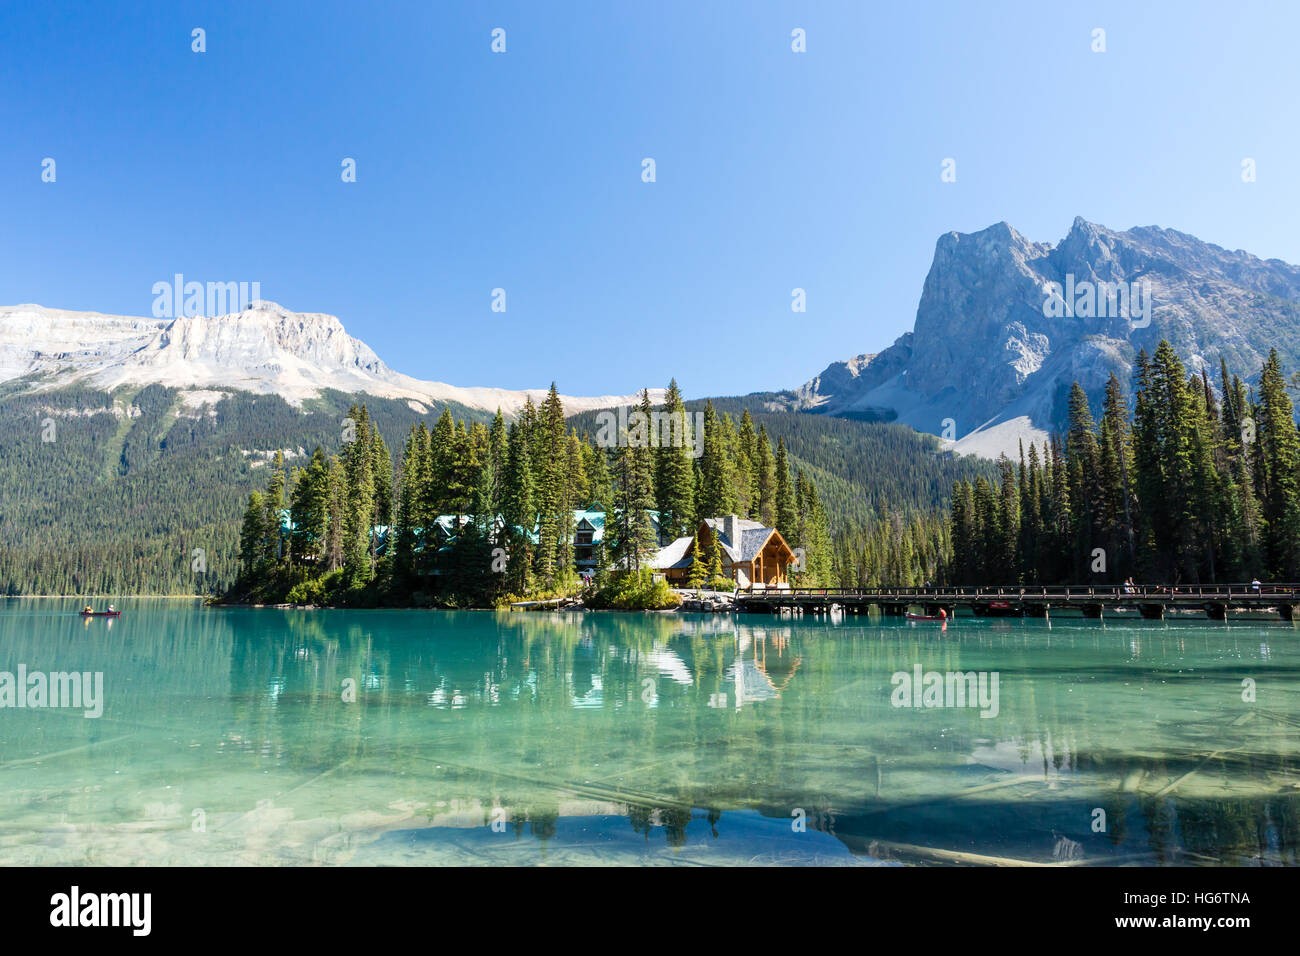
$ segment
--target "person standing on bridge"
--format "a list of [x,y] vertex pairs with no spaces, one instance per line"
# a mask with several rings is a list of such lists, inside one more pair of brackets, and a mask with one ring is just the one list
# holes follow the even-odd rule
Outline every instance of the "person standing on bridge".
[[1256,577],[1251,581],[1251,586],[1254,591],[1257,595],[1261,593],[1261,581]]

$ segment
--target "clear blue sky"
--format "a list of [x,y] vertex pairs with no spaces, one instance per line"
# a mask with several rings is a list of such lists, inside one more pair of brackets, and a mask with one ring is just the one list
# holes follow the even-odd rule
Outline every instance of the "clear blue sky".
[[[554,379],[570,394],[623,393],[676,376],[689,397],[796,386],[836,359],[883,348],[910,327],[938,235],[1007,221],[1033,240],[1059,242],[1076,214],[1116,229],[1156,223],[1223,245],[1300,264],[1300,126],[1298,119],[1300,3],[956,3],[775,2],[67,3],[48,0],[0,8],[0,302],[149,315],[153,284],[178,272],[195,281],[260,281],[263,295],[295,310],[331,312],[399,372],[463,385],[544,386]],[[807,314],[790,312],[791,288],[807,289]],[[492,288],[507,289],[507,313],[489,311]],[[342,158],[356,158],[358,182],[341,182]],[[957,182],[939,181],[943,158],[957,159]],[[492,28],[506,29],[506,54],[490,52]],[[207,53],[191,53],[192,28],[206,29]],[[657,183],[641,182],[642,157],[656,159]],[[1258,182],[1241,182],[1242,158],[1256,159]],[[1091,52],[1092,28],[1105,28],[1107,52]],[[793,28],[806,30],[807,53],[790,51]],[[41,182],[43,158],[56,159],[57,182]]]

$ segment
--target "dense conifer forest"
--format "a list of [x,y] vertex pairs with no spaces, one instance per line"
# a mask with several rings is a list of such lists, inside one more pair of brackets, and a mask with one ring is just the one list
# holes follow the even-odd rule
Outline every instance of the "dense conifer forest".
[[[286,484],[293,470],[308,465],[317,446],[327,458],[342,453],[344,422],[352,405],[365,402],[368,422],[390,450],[395,484],[402,474],[401,457],[413,423],[432,433],[444,410],[468,430],[493,423],[493,413],[454,405],[419,410],[402,401],[329,392],[296,408],[278,397],[229,391],[214,404],[191,408],[177,390],[155,386],[107,391],[79,387],[31,392],[34,382],[6,382],[0,398],[0,594],[222,594],[240,576],[239,535],[248,495],[266,488],[276,449],[284,450]],[[803,473],[805,486],[812,484],[832,529],[868,523],[877,511],[930,512],[945,504],[953,479],[992,473],[990,463],[936,454],[937,441],[906,428],[760,410],[750,415],[753,443],[743,424],[745,399],[724,399],[714,403],[717,416],[730,420],[718,432],[745,442],[747,462],[758,459],[757,434],[764,430],[773,470],[781,440],[785,440],[793,494]],[[594,415],[570,417],[567,424],[594,443]],[[738,513],[754,513],[748,502],[756,493],[735,487]],[[766,463],[760,463],[761,481],[773,481]],[[692,417],[705,403],[687,403]],[[672,506],[665,508],[670,528],[675,520]]]
[[[463,407],[414,408],[408,402],[329,393],[295,408],[277,397],[231,392],[204,407],[186,403],[177,390],[164,388],[30,390],[30,383],[8,383],[0,405],[0,591],[9,594],[202,594],[310,602],[489,604],[504,598],[568,593],[576,587],[572,512],[598,504],[609,516],[601,571],[643,571],[655,548],[695,529],[699,519],[735,513],[774,527],[806,556],[798,583],[849,586],[939,583],[1037,584],[1138,581],[1179,583],[1293,579],[1300,574],[1300,444],[1287,375],[1274,353],[1251,388],[1222,362],[1215,375],[1189,372],[1171,346],[1163,344],[1138,359],[1133,392],[1113,377],[1101,397],[1071,389],[1066,432],[1023,448],[1017,459],[988,462],[941,453],[936,439],[900,426],[773,410],[760,396],[683,403],[675,387],[663,407],[703,430],[674,447],[599,442],[600,413],[566,416],[555,393],[514,420]],[[720,570],[706,546],[692,583],[707,584]],[[282,510],[294,518],[280,538],[270,527]]]
[[[32,392],[32,383],[8,382],[0,392],[0,594],[215,594],[226,590],[236,577],[240,520],[248,493],[264,485],[272,449],[309,453],[317,445],[338,448],[342,423],[353,397],[330,391],[296,409],[278,397],[231,391],[216,406],[186,407],[177,390],[154,386],[107,391],[78,387]],[[441,408],[420,415],[404,401],[370,400],[371,416],[385,436],[400,436],[414,419],[434,420]],[[490,419],[490,414],[453,405],[454,412],[467,418]]]
[[[800,416],[755,416],[742,407],[738,421],[707,400],[695,416],[671,383],[663,406],[653,407],[646,393],[637,409],[567,418],[555,388],[539,407],[527,404],[517,421],[465,422],[445,411],[430,431],[420,422],[407,434],[393,473],[388,447],[370,422],[366,405],[351,409],[356,437],[338,456],[317,449],[308,465],[289,471],[281,458],[274,460],[265,490],[250,495],[241,534],[241,574],[230,599],[308,603],[436,604],[468,607],[576,591],[575,512],[595,507],[605,513],[604,537],[597,547],[592,601],[613,606],[662,606],[666,589],[653,583],[648,562],[661,545],[694,533],[701,519],[736,514],[773,527],[804,556],[792,583],[816,586],[838,583],[831,517],[813,473],[824,476],[857,505],[850,513],[865,528],[904,522],[902,511],[870,511],[871,494],[853,494],[851,473],[835,453],[892,455],[902,446],[914,453],[914,469],[928,460],[951,469],[953,458],[936,456],[932,441],[896,430],[857,435],[866,426],[818,419],[807,425]],[[923,573],[932,550],[919,535],[913,548],[909,533],[879,536],[881,574]],[[905,489],[908,503],[924,502],[934,509],[923,481],[906,482],[895,457],[887,457],[888,487]],[[723,586],[719,554],[706,546],[692,570],[692,584]],[[773,443],[767,425],[784,426],[809,460],[795,461],[782,434]],[[635,426],[637,412],[646,424],[657,414],[678,426],[676,436]]]
[[1275,349],[1262,368],[1257,388],[1251,390],[1221,360],[1216,383],[1206,371],[1191,375],[1168,342],[1162,341],[1152,356],[1143,351],[1137,359],[1135,403],[1131,415],[1125,390],[1113,375],[1106,387],[1098,421],[1083,390],[1076,384],[1070,394],[1068,432],[1042,445],[1022,449],[1019,461],[999,460],[999,477],[957,482],[951,499],[950,526],[952,555],[949,579],[956,583],[1006,584],[1117,583],[1133,577],[1137,583],[1185,584],[1249,581],[1254,577],[1291,582],[1300,574],[1300,448],[1289,387]]

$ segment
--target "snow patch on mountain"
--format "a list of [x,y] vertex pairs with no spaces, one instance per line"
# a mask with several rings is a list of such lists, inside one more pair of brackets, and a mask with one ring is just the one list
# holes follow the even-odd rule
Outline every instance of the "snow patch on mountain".
[[[512,390],[487,387],[462,387],[418,379],[393,371],[366,344],[348,334],[336,316],[294,312],[260,299],[241,312],[217,317],[185,316],[174,319],[142,318],[53,309],[31,304],[0,308],[0,382],[31,376],[39,389],[81,383],[108,390],[127,385],[157,384],[186,390],[188,409],[207,404],[214,393],[232,389],[261,394],[277,394],[296,406],[328,389],[406,400],[414,410],[445,402],[509,414],[520,412],[529,397],[535,404],[546,398],[546,389]],[[637,395],[581,397],[561,396],[568,413],[636,403]],[[662,401],[664,389],[650,389],[652,401]]]

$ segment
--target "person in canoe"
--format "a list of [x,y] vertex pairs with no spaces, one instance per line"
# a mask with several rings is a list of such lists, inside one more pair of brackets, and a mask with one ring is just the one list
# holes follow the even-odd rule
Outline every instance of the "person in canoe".
[[83,614],[94,614],[93,609],[91,605],[86,605],[83,609]]

